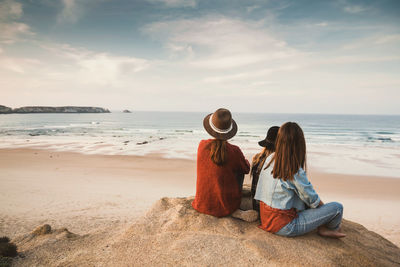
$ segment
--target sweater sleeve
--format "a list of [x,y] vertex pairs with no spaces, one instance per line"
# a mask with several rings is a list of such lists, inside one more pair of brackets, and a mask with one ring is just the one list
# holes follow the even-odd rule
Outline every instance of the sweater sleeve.
[[242,152],[239,147],[236,147],[237,153],[238,164],[241,172],[245,173],[243,174],[248,174],[250,170],[250,165],[249,161],[245,158]]

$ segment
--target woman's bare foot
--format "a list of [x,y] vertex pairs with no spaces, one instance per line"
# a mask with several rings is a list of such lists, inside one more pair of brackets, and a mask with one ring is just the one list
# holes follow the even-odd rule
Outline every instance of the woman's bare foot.
[[258,218],[258,212],[254,210],[243,210],[237,209],[232,215],[232,217],[240,219],[247,222],[253,222],[257,220]]
[[346,236],[347,235],[341,232],[341,228],[339,227],[340,228],[336,230],[332,230],[324,226],[320,226],[318,229],[318,234],[322,236],[336,238],[342,238]]

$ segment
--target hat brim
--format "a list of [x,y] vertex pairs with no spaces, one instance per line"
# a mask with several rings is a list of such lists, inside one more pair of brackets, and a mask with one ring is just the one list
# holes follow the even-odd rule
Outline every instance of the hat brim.
[[274,147],[274,143],[267,139],[265,139],[258,142],[258,144],[262,147],[270,148],[271,146]]
[[223,140],[227,140],[235,136],[237,132],[238,128],[236,123],[232,118],[232,130],[227,133],[222,134],[222,133],[215,132],[211,127],[209,123],[210,116],[214,113],[211,113],[205,117],[203,121],[203,125],[205,129],[209,134],[217,139]]
[[267,146],[267,142],[265,139],[258,142],[258,144],[262,147],[266,147]]

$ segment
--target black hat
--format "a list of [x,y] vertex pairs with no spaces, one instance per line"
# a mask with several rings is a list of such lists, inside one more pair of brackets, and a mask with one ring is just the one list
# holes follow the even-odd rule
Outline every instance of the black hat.
[[259,145],[263,147],[267,147],[269,149],[274,149],[275,147],[275,143],[278,131],[279,131],[279,127],[277,126],[271,126],[268,131],[265,139],[258,142]]

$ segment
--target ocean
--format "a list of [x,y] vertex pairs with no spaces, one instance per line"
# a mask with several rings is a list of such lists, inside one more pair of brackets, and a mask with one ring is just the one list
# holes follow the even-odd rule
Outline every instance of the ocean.
[[[49,149],[57,151],[69,151],[89,154],[126,155],[138,155],[159,154],[167,158],[176,158],[195,159],[197,147],[200,140],[210,138],[203,128],[202,121],[206,113],[186,112],[152,112],[136,111],[132,113],[117,112],[96,114],[12,114],[0,115],[0,148],[28,148]],[[269,127],[291,121],[297,122],[302,128],[306,137],[309,167],[322,171],[336,173],[381,176],[400,178],[400,116],[372,115],[333,115],[311,114],[268,114],[234,113],[232,117],[236,120],[239,129],[237,134],[230,142],[240,147],[248,159],[261,150],[257,142],[264,138]]]

